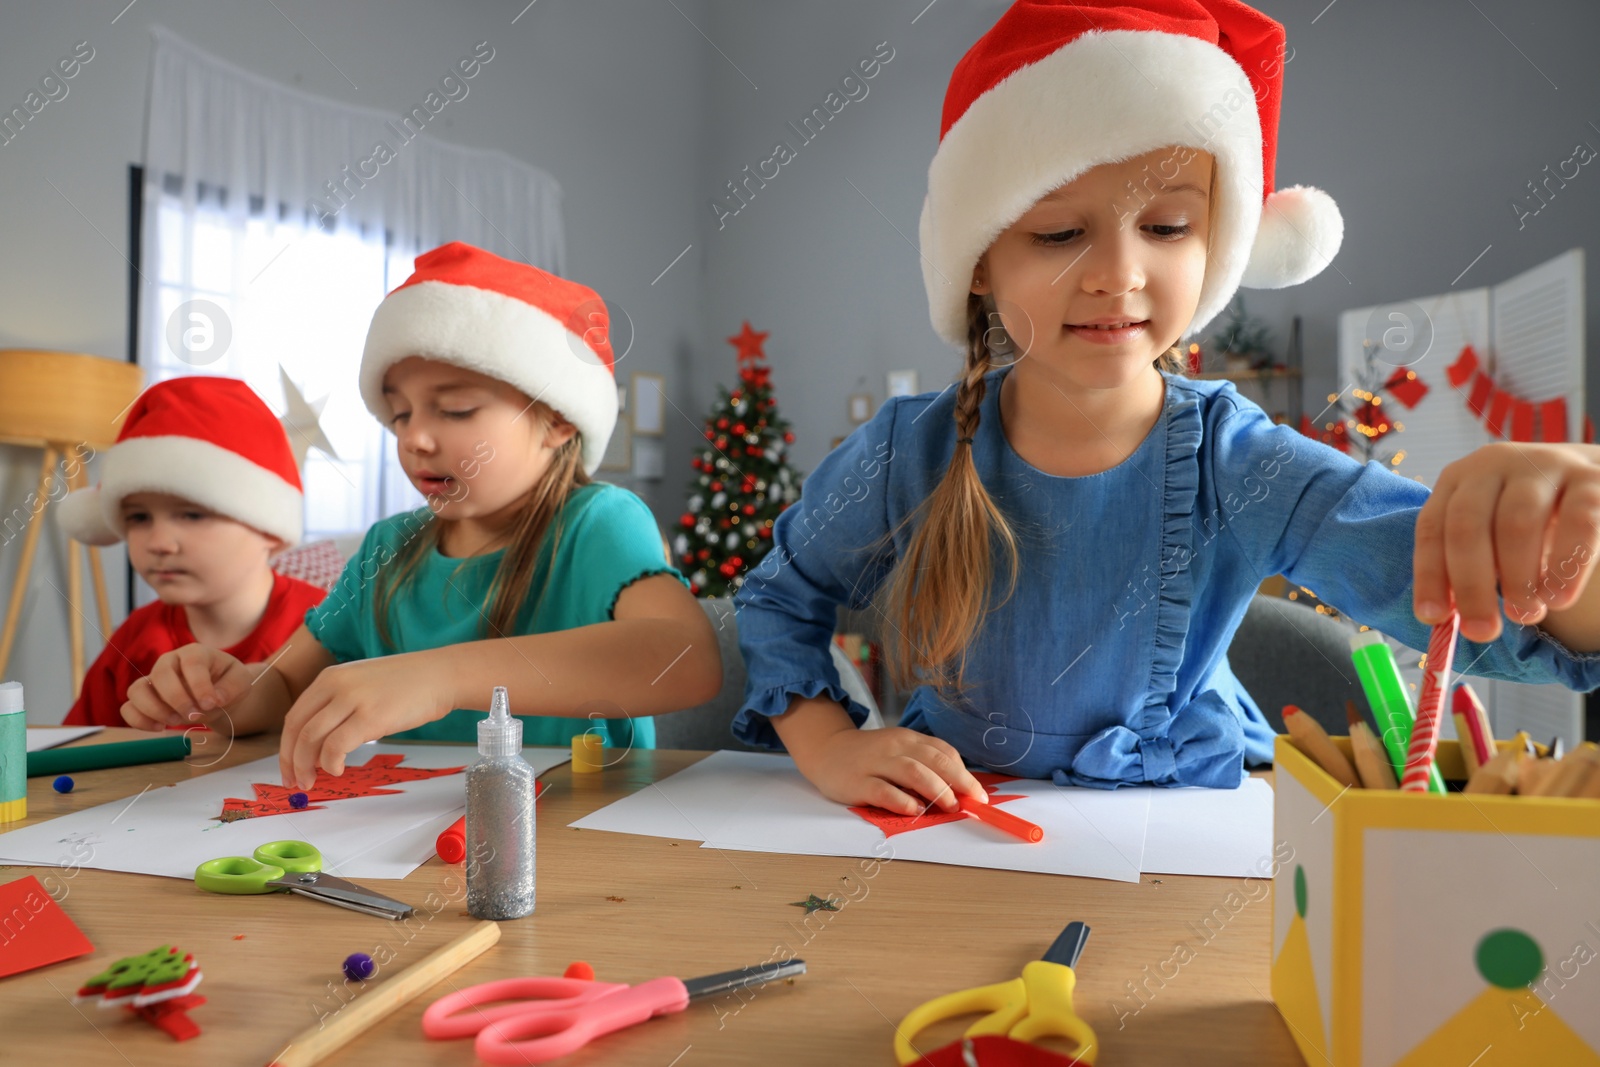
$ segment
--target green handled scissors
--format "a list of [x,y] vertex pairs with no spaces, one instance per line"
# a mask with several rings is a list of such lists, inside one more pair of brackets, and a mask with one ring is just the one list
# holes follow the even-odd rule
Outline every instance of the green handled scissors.
[[894,1044],[897,1060],[903,1067],[922,1057],[910,1041],[920,1031],[937,1022],[970,1014],[983,1014],[981,1018],[965,1031],[964,1037],[1002,1035],[1029,1043],[1041,1037],[1058,1036],[1076,1043],[1077,1049],[1071,1053],[1079,1062],[1093,1066],[1098,1044],[1093,1029],[1075,1013],[1072,1001],[1075,979],[1074,967],[1086,943],[1090,928],[1077,921],[1069,923],[1041,960],[1025,963],[1020,977],[1008,981],[947,994],[924,1003],[907,1014],[896,1029]]
[[365,889],[355,884],[322,872],[323,857],[315,847],[305,841],[285,840],[266,843],[256,849],[252,858],[239,856],[218,858],[204,862],[195,871],[195,882],[202,890],[224,894],[259,894],[287,891],[360,912],[394,920],[407,918],[414,910],[411,906]]

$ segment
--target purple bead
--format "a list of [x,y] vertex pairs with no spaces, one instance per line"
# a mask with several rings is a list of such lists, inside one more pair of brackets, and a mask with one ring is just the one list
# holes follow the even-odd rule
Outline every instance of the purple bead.
[[364,953],[353,953],[344,960],[343,967],[344,974],[352,981],[361,981],[371,977],[377,969],[371,957]]
[[289,800],[291,807],[297,810],[307,808],[309,801],[308,795],[304,792],[295,792],[290,795]]

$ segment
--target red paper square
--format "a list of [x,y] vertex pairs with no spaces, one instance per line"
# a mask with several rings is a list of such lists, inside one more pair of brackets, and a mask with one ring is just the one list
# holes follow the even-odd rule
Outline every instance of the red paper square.
[[1393,375],[1384,386],[1385,390],[1408,409],[1413,409],[1429,391],[1429,387],[1412,371],[1402,368]]
[[1491,395],[1494,390],[1494,383],[1487,375],[1479,371],[1474,378],[1468,401],[1468,405],[1476,417],[1482,418],[1484,414]]
[[1540,432],[1540,441],[1564,444],[1568,439],[1567,408],[1565,398],[1558,397],[1539,404]]
[[95,947],[44,889],[36,877],[29,875],[0,886],[0,978],[28,971],[93,952]]
[[1452,386],[1459,389],[1468,382],[1479,369],[1479,360],[1471,345],[1465,345],[1461,351],[1456,361],[1447,368],[1447,374]]
[[1534,425],[1534,405],[1530,402],[1519,398],[1514,401],[1512,412],[1511,431],[1511,440],[1519,442],[1529,442],[1533,441]]
[[1485,426],[1489,433],[1496,437],[1502,437],[1504,433],[1504,423],[1510,413],[1515,397],[1511,394],[1495,387],[1491,396],[1488,413],[1485,420]]

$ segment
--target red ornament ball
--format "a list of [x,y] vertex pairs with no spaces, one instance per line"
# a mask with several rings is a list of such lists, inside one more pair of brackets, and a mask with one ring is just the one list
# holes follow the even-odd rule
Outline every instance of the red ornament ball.
[[680,518],[680,524],[687,528],[692,528],[695,523],[695,518],[692,513],[686,512]]
[[755,508],[753,504],[746,504],[743,508],[743,513],[747,516],[752,516],[755,512]]

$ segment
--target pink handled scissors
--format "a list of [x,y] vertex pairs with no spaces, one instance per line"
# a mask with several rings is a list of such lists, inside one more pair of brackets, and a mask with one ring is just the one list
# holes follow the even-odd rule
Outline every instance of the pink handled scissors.
[[509,1067],[543,1063],[571,1053],[596,1038],[658,1016],[683,1011],[691,1000],[714,996],[805,973],[805,962],[795,959],[685,980],[664,976],[634,986],[574,978],[539,977],[508,979],[475,985],[436,1000],[426,1010],[421,1021],[425,1035],[433,1040],[475,1036],[475,1053],[482,1062]]

